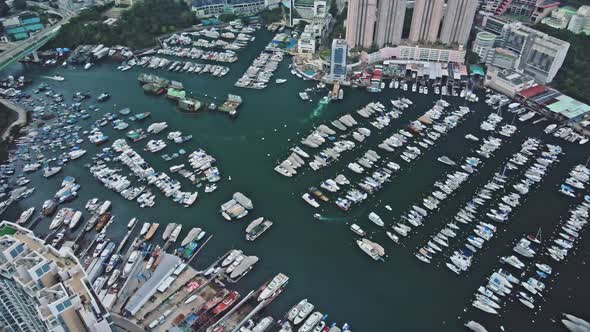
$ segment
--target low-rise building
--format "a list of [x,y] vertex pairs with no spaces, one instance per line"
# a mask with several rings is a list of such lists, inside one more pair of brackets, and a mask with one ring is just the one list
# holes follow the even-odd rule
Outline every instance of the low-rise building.
[[567,28],[574,33],[585,33],[590,36],[590,6],[585,5],[578,8],[576,13],[571,18]]
[[498,47],[493,49],[488,53],[485,63],[492,66],[502,69],[512,69],[517,67],[518,58],[518,54],[510,50]]
[[519,92],[534,86],[536,85],[535,79],[511,69],[500,69],[489,65],[483,85],[504,94],[513,97]]
[[517,17],[527,23],[532,23],[537,24],[559,6],[560,2],[556,0],[486,0],[484,2],[483,9],[498,16],[507,15]]
[[466,51],[461,46],[457,48],[445,48],[425,47],[418,45],[401,45],[393,47],[385,47],[376,52],[369,54],[367,54],[360,60],[371,64],[388,60],[406,60],[431,62],[454,63],[461,64],[465,62]]
[[129,7],[133,6],[134,2],[134,0],[115,0],[115,6],[120,7]]
[[196,13],[197,17],[209,17],[226,13],[230,13],[242,15],[253,15],[265,9],[265,0],[193,0],[192,3],[191,10]]
[[99,332],[112,331],[109,313],[103,306],[88,281],[85,271],[76,257],[68,246],[58,250],[47,244],[41,239],[36,237],[32,231],[4,220],[0,225],[0,321],[6,330],[17,331],[94,331]]
[[308,24],[300,36],[298,40],[298,46],[297,50],[299,54],[304,55],[310,56],[314,54],[316,50],[316,39],[313,32],[313,28]]
[[558,9],[551,12],[550,16],[543,18],[541,22],[547,25],[556,29],[563,29],[567,28],[569,23],[571,19],[576,13],[576,9],[572,7],[566,6],[567,7],[562,7]]
[[548,117],[558,120],[570,123],[577,123],[586,119],[590,116],[590,106],[586,104],[561,93],[561,92],[544,85],[538,85],[521,91],[516,95],[516,99],[528,108],[536,111]]

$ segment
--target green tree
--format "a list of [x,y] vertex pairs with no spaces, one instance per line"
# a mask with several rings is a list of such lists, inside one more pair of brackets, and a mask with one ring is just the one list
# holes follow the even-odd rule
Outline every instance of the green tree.
[[14,0],[14,7],[19,10],[23,10],[27,8],[26,1],[27,0]]
[[8,5],[6,4],[5,0],[0,0],[0,16],[6,16],[8,13],[10,9]]
[[283,18],[282,9],[280,6],[271,10],[266,10],[260,13],[259,15],[265,24],[269,24],[271,23],[280,21]]
[[238,17],[236,14],[230,13],[224,13],[219,16],[219,20],[220,20],[223,22],[229,22],[234,20]]
[[338,14],[338,10],[337,1],[335,0],[331,0],[330,2],[330,6],[329,13],[335,18]]
[[300,31],[304,31],[305,27],[305,26],[309,25],[307,24],[309,23],[303,20],[299,20],[297,25],[297,29]]
[[558,90],[567,95],[586,103],[590,103],[590,58],[587,53],[590,48],[590,36],[583,34],[575,34],[566,29],[558,30],[542,24],[538,24],[535,28],[552,36],[570,43],[567,55],[561,68],[552,82],[551,85]]
[[465,61],[469,64],[478,64],[481,62],[480,58],[478,54],[470,50],[467,50],[466,54],[466,58]]
[[119,44],[128,46],[135,49],[141,49],[154,45],[159,35],[176,31],[198,23],[196,18],[185,3],[167,0],[146,0],[136,3],[132,8],[124,12],[116,25],[110,26],[102,24],[103,19],[102,14],[109,6],[92,7],[81,12],[78,16],[71,19],[69,23],[64,25],[57,36],[45,46],[48,48],[63,47],[73,48],[81,44],[97,44],[114,45]]

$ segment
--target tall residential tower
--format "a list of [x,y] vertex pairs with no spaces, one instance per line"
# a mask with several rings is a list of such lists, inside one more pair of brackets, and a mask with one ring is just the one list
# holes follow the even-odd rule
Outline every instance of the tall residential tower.
[[468,40],[475,15],[478,5],[478,0],[448,0],[446,12],[443,22],[440,39],[441,42],[447,44],[458,44],[465,45]]
[[406,10],[407,0],[380,0],[378,4],[378,13],[377,26],[375,34],[375,44],[380,47],[387,45],[397,45],[401,42],[404,19]]
[[415,0],[414,9],[412,19],[409,40],[413,42],[428,42],[432,43],[437,41],[439,31],[442,18],[443,18],[444,0]]
[[371,47],[374,41],[375,28],[377,19],[377,0],[350,0],[348,4],[348,8],[346,26],[346,39],[349,47],[354,48],[367,48]]

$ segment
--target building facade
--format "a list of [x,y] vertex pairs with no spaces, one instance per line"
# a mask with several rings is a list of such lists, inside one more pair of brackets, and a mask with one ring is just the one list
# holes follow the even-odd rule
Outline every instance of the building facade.
[[578,34],[579,33],[585,33],[590,35],[590,6],[585,5],[580,7],[577,11],[575,15],[573,15],[569,23],[567,28],[574,33]]
[[538,82],[545,83],[551,82],[561,67],[567,54],[570,44],[566,42],[543,33],[528,27],[520,23],[512,23],[504,26],[501,36],[498,39],[499,47],[506,49],[518,55],[516,66],[525,73],[535,78]]
[[314,35],[313,29],[308,23],[305,27],[303,32],[300,36],[298,40],[298,53],[302,55],[306,55],[310,56],[314,54],[316,50],[316,39]]
[[446,13],[444,17],[441,33],[440,41],[445,44],[458,44],[463,45],[467,44],[477,8],[478,8],[478,0],[449,0],[447,4]]
[[489,32],[495,35],[501,35],[504,26],[510,23],[509,21],[504,19],[501,17],[493,15],[489,13],[484,13],[480,29],[484,31]]
[[330,79],[333,81],[338,81],[342,82],[346,79],[347,69],[347,61],[348,45],[346,40],[342,39],[334,39],[332,43],[331,55],[330,68]]
[[519,17],[526,23],[538,23],[558,7],[560,2],[556,0],[484,0],[483,9],[498,16],[506,14]]
[[501,69],[489,66],[484,81],[484,86],[491,88],[504,94],[513,97],[519,92],[536,85],[535,79],[511,69]]
[[368,48],[373,45],[375,29],[377,18],[377,0],[350,0],[348,4],[348,8],[346,24],[346,37],[349,48]]
[[409,37],[410,42],[426,42],[433,43],[437,41],[441,22],[443,17],[444,5],[444,0],[415,0],[414,7]]
[[245,15],[252,15],[262,11],[265,7],[265,0],[193,0],[191,10],[195,12],[197,17],[209,17],[226,13]]
[[563,29],[567,28],[570,21],[572,17],[576,14],[576,10],[571,7],[563,7],[558,9],[551,12],[550,16],[543,18],[541,22],[556,29]]
[[402,33],[406,9],[407,4],[407,0],[380,0],[378,6],[378,13],[377,26],[375,34],[375,43],[378,47],[382,47],[386,45],[396,45],[400,44],[402,37]]
[[76,257],[69,248],[64,247],[59,251],[49,245],[45,245],[44,240],[38,238],[29,230],[4,220],[0,225],[0,232],[5,235],[0,236],[0,322],[7,331],[85,331],[108,332],[112,331],[109,315],[92,289],[83,268]]
[[464,64],[466,52],[461,48],[443,48],[425,47],[417,45],[401,45],[394,47],[385,47],[374,53],[368,55],[369,58],[368,63],[374,63],[386,60],[408,60],[417,61],[436,62],[449,63]]
[[472,51],[478,54],[481,62],[485,63],[493,51],[496,39],[496,35],[485,31],[480,31],[476,36],[473,45]]

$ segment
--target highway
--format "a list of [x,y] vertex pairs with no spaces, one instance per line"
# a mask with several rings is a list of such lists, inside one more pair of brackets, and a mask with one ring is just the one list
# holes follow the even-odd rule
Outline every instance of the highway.
[[[62,20],[53,26],[49,26],[27,39],[17,43],[11,43],[15,46],[0,53],[0,70],[4,69],[8,65],[24,56],[28,52],[39,48],[49,40],[54,37],[63,25],[69,22],[70,19],[77,14],[69,11],[59,11],[55,14],[62,16]],[[35,3],[35,5],[44,9],[54,11],[53,8],[41,4]]]

